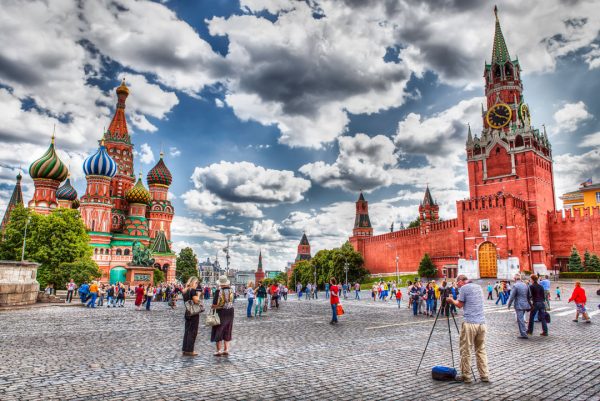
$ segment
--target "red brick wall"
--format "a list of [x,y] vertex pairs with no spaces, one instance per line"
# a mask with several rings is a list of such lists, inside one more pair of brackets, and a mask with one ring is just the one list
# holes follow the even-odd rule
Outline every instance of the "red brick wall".
[[573,213],[569,210],[552,212],[548,213],[548,225],[550,233],[551,247],[553,258],[553,264],[557,257],[561,257],[565,258],[570,256],[572,246],[575,245],[582,257],[586,249],[593,253],[600,254],[600,209],[596,207],[583,209],[581,213],[576,211]]

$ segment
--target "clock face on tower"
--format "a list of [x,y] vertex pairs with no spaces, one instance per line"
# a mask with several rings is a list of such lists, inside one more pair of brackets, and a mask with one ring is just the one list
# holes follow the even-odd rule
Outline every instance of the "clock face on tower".
[[495,129],[499,129],[507,125],[511,120],[512,116],[512,112],[511,108],[507,105],[503,103],[499,103],[491,107],[488,111],[486,115],[486,119],[489,126]]

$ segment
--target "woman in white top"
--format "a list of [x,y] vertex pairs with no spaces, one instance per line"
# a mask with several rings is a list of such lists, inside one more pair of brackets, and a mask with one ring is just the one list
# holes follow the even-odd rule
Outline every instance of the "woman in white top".
[[252,281],[248,282],[247,291],[247,297],[248,301],[247,308],[247,316],[248,318],[252,318],[252,308],[254,301],[255,296],[254,291],[254,284]]

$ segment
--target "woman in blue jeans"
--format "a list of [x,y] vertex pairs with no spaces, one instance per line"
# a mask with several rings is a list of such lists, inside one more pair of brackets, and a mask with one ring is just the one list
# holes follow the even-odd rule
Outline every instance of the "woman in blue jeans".
[[426,304],[427,316],[433,316],[434,314],[433,310],[434,310],[435,295],[435,291],[431,283],[428,283],[426,287]]
[[247,297],[248,301],[247,310],[247,317],[250,318],[252,317],[252,308],[254,301],[254,282],[250,281],[247,286]]

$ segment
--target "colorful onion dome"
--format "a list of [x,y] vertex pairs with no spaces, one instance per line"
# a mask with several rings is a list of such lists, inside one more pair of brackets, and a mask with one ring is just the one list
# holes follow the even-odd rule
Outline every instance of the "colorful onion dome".
[[123,94],[127,95],[129,94],[129,90],[125,83],[125,80],[124,77],[119,87],[117,87],[116,92],[118,94]]
[[68,176],[68,168],[60,159],[56,153],[54,142],[54,135],[53,137],[50,146],[43,156],[32,163],[29,169],[30,176],[34,179],[46,179],[55,180],[61,182]]
[[70,182],[70,178],[68,177],[66,181],[57,189],[56,194],[57,199],[66,200],[72,201],[77,199],[77,193],[75,189],[71,184]]
[[134,186],[125,193],[126,200],[130,203],[135,203],[148,204],[152,199],[151,195],[148,190],[144,186],[142,180],[141,173],[137,182],[135,186]]
[[164,163],[163,158],[163,152],[160,153],[160,159],[156,165],[148,172],[147,177],[147,181],[148,185],[160,185],[169,186],[172,182],[172,177],[171,173]]
[[101,144],[97,151],[92,155],[85,159],[83,166],[84,173],[87,175],[96,175],[101,176],[112,177],[116,174],[117,170],[117,165],[115,161],[109,156],[105,146],[104,145],[104,140],[102,140]]
[[74,199],[71,205],[71,208],[74,209],[78,209],[80,206],[80,201],[78,199]]

